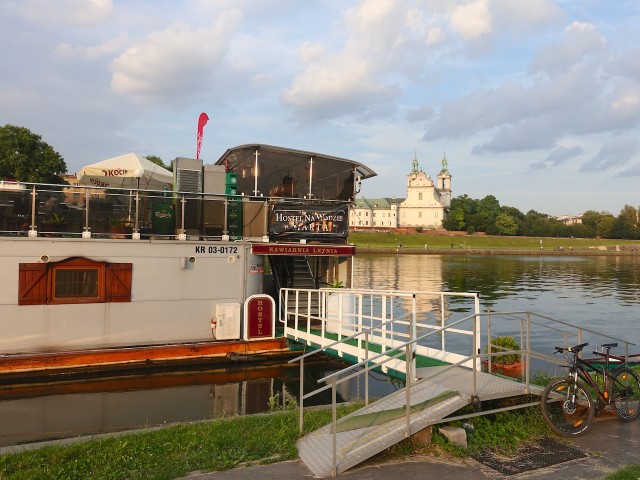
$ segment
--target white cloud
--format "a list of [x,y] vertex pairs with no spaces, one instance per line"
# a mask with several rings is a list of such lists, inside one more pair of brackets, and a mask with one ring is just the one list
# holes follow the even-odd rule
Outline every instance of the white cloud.
[[570,159],[578,156],[584,153],[584,151],[582,147],[576,145],[571,147],[560,146],[556,148],[550,153],[546,159],[546,161],[555,166],[561,165]]
[[474,39],[491,33],[492,29],[492,18],[488,0],[476,0],[469,4],[455,7],[452,12],[450,26],[453,31],[459,34],[466,39]]
[[153,101],[163,104],[179,104],[201,94],[210,83],[213,73],[222,61],[229,38],[239,23],[241,16],[239,11],[227,11],[219,15],[212,28],[194,29],[183,23],[177,23],[164,30],[151,33],[141,41],[130,47],[111,64],[113,74],[111,85],[115,92],[131,95],[137,100],[142,102]]
[[519,32],[525,32],[545,22],[556,21],[560,10],[550,0],[534,0],[535,14],[527,14],[524,7],[515,6],[507,0],[496,1],[476,0],[464,3],[448,0],[363,0],[356,7],[345,10],[339,32],[345,36],[342,46],[331,50],[328,44],[305,42],[298,48],[302,70],[283,91],[282,99],[285,104],[292,107],[297,118],[309,120],[331,119],[351,114],[364,118],[370,117],[366,110],[381,111],[380,107],[406,93],[406,89],[431,77],[439,74],[439,70],[459,61],[451,51],[461,55],[461,41],[477,50],[479,39],[490,38],[495,32],[493,17],[494,13],[505,26],[517,21]]
[[6,2],[2,7],[8,12],[21,17],[28,22],[32,22],[51,27],[66,25],[77,27],[95,26],[108,20],[113,15],[114,7],[112,0],[59,0],[55,1],[43,0],[16,0]]
[[524,1],[502,0],[493,0],[490,7],[492,12],[495,27],[494,30],[507,31],[518,31],[524,34],[533,30],[537,31],[547,28],[551,25],[561,20],[564,16],[561,9],[556,2],[548,0],[528,0]]
[[583,62],[586,56],[599,54],[605,52],[606,46],[606,40],[599,34],[594,25],[580,22],[574,22],[564,29],[565,34],[561,42],[551,44],[541,50],[531,64],[531,70],[534,72],[542,72],[552,73],[562,71],[566,71],[576,64]]
[[403,43],[402,28],[406,19],[402,3],[395,0],[368,0],[361,3],[358,8],[348,10],[345,14],[345,29],[348,35],[343,51],[338,52],[327,52],[324,45],[311,45],[304,43],[299,50],[301,60],[304,66],[304,71],[294,78],[289,87],[283,91],[282,100],[296,110],[299,117],[315,120],[330,117],[337,117],[349,113],[363,113],[373,101],[374,109],[380,102],[385,103],[396,94],[396,89],[380,79],[379,74],[393,60],[391,54],[395,47]]
[[128,41],[128,35],[125,32],[117,37],[108,39],[100,44],[93,46],[72,46],[67,43],[61,43],[54,49],[54,55],[64,58],[75,60],[80,59],[87,59],[91,60],[103,57],[111,56],[120,51],[124,48]]
[[638,140],[634,138],[616,138],[604,144],[598,152],[588,161],[581,166],[580,171],[585,172],[606,170],[624,166],[627,163],[638,153]]
[[607,66],[608,71],[615,75],[626,77],[635,82],[640,82],[640,48],[632,48],[610,62]]
[[428,120],[433,117],[434,113],[434,108],[430,105],[425,105],[414,108],[411,108],[407,113],[406,117],[408,121],[414,122],[418,122]]
[[622,178],[636,177],[640,176],[640,162],[638,162],[621,171],[614,176]]

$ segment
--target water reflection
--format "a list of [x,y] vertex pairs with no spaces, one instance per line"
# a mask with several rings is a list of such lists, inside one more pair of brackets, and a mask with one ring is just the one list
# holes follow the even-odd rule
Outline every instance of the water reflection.
[[[16,386],[0,388],[0,446],[124,430],[182,422],[204,420],[222,416],[251,414],[268,411],[273,403],[280,406],[292,400],[297,402],[300,382],[299,367],[287,364],[200,371],[151,373],[147,375],[129,375],[125,377],[93,379],[75,382]],[[317,380],[344,367],[341,362],[325,360],[305,368],[305,393],[318,388]],[[364,378],[341,384],[337,397],[340,402],[364,397]],[[370,373],[370,395],[380,397],[397,388],[380,374]],[[306,405],[331,404],[331,390],[304,401]]]
[[[436,255],[359,255],[355,258],[354,273],[354,284],[356,288],[423,290],[437,290],[457,292],[480,292],[482,308],[497,311],[530,311],[613,335],[640,344],[640,325],[636,310],[640,302],[640,256],[596,256],[592,257]],[[471,306],[454,299],[447,304],[448,316],[453,312],[471,312]],[[546,333],[540,340],[552,342],[556,340],[551,333]]]

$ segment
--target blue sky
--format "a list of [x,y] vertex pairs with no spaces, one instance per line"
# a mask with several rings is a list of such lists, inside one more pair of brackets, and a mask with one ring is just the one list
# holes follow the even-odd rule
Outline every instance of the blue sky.
[[84,165],[129,152],[159,156],[167,162],[178,156],[194,157],[198,114],[205,111],[211,119],[205,128],[201,158],[212,164],[229,147],[250,143],[264,143],[350,158],[370,166],[379,175],[363,184],[364,197],[403,196],[414,152],[422,168],[435,179],[446,151],[454,196],[466,194],[475,199],[494,194],[501,204],[556,215],[581,213],[589,209],[617,214],[627,204],[639,207],[640,159],[640,2],[583,0],[362,0],[317,0],[311,3],[291,0],[0,0],[0,64],[0,124],[17,124],[39,134],[63,156],[71,173]]

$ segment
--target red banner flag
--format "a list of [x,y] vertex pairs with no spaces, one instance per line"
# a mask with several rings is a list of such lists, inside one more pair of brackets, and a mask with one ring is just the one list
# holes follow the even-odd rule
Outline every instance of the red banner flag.
[[201,113],[199,117],[198,123],[197,136],[197,140],[196,159],[199,159],[202,143],[203,130],[205,126],[209,119],[206,113]]

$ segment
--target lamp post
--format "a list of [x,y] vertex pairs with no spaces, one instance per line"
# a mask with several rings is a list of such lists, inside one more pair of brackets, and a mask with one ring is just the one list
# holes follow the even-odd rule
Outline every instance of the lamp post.
[[144,173],[143,169],[136,169],[134,172],[134,176],[136,179],[135,207],[134,231],[132,235],[132,239],[140,239],[139,226],[139,198],[140,180]]

